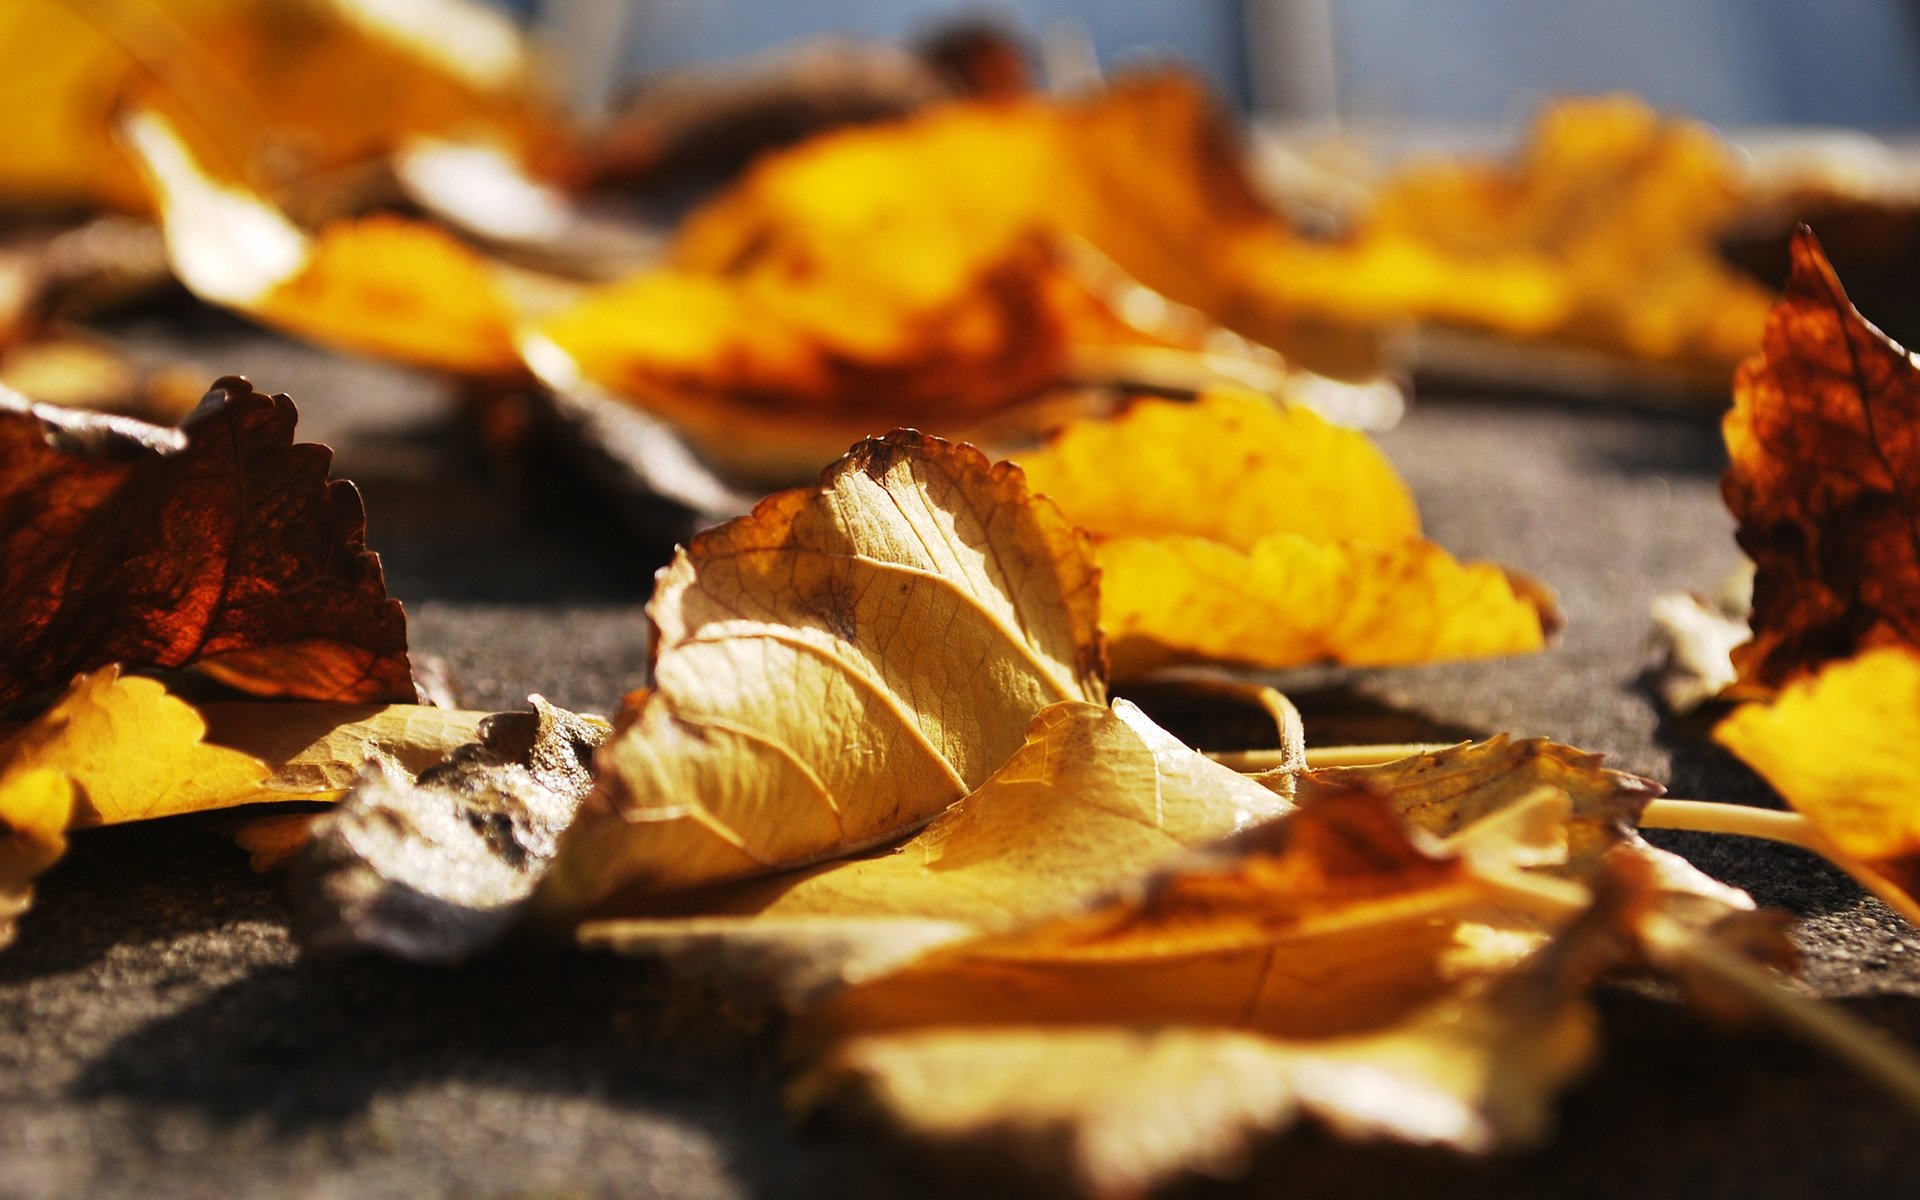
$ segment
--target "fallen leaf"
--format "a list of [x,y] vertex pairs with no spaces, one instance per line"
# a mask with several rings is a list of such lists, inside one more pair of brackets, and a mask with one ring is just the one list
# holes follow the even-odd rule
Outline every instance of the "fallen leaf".
[[133,667],[196,667],[228,684],[259,694],[345,700],[412,699],[401,606],[386,596],[378,558],[364,549],[362,505],[351,483],[326,480],[330,452],[323,446],[292,443],[296,412],[288,397],[261,395],[242,379],[219,380],[200,407],[176,429],[26,404],[0,394],[0,699],[0,704],[62,684],[75,673],[115,661]]
[[1097,581],[1083,539],[1046,500],[1031,498],[1017,467],[990,464],[977,450],[908,431],[862,442],[811,486],[763,499],[752,514],[700,534],[663,570],[648,611],[656,629],[651,691],[630,704],[597,762],[599,780],[543,889],[549,908],[578,911],[614,893],[657,893],[839,857],[902,838],[984,783],[1020,746],[1033,715],[1056,700],[1102,701],[1105,655],[1097,625]]
[[1886,645],[1920,646],[1920,519],[1914,506],[1920,487],[1920,367],[1852,308],[1812,234],[1804,229],[1793,242],[1793,273],[1767,327],[1762,354],[1741,369],[1723,429],[1731,461],[1722,492],[1739,525],[1738,542],[1756,564],[1752,618],[1753,640],[1733,653],[1739,680],[1733,695],[1763,695],[1824,664]]
[[[560,391],[596,386],[680,427],[702,455],[736,477],[782,482],[851,438],[905,423],[978,441],[989,417],[1011,421],[1049,392],[1098,384],[1177,385],[1285,378],[1285,363],[1220,327],[1231,304],[1204,266],[1231,261],[1232,244],[1212,232],[1235,221],[1266,221],[1212,103],[1197,84],[1172,74],[1124,84],[1072,103],[1038,97],[939,104],[904,120],[819,137],[759,161],[743,179],[692,213],[676,233],[665,267],[602,290],[538,327],[525,350],[538,376]],[[1045,423],[1036,413],[1017,432],[1029,435]]]
[[1102,578],[1102,618],[1118,677],[1172,663],[1198,660],[1275,667],[1329,660],[1355,665],[1383,665],[1524,653],[1541,649],[1561,621],[1550,590],[1488,562],[1463,564],[1420,536],[1414,501],[1383,456],[1358,432],[1334,428],[1306,409],[1223,392],[1186,404],[1142,399],[1111,421],[1079,421],[1057,431],[1043,447],[1017,455],[1034,488],[1054,498],[1071,518],[1094,533]]
[[[132,93],[197,131],[211,152],[236,165],[252,189],[264,191],[339,173],[385,154],[408,136],[437,133],[487,138],[529,150],[557,139],[527,88],[526,46],[506,15],[456,0],[195,0],[88,2],[73,0],[11,0],[0,14],[0,108],[10,114],[8,152],[0,166],[0,202],[51,206],[72,204],[144,210],[145,194],[113,136],[113,110]],[[355,80],[378,79],[379,87],[342,86]]]
[[1684,717],[1720,695],[1737,680],[1731,653],[1753,636],[1745,614],[1750,604],[1742,603],[1735,610],[1693,593],[1666,593],[1655,597],[1650,607],[1655,627],[1655,640],[1665,650],[1665,659],[1654,685],[1665,710]]
[[910,840],[881,854],[825,864],[805,871],[643,900],[629,912],[582,921],[574,935],[584,944],[664,957],[706,978],[723,977],[736,993],[773,989],[790,1003],[915,956],[933,944],[1066,911],[1150,871],[1181,852],[1271,817],[1290,807],[1285,796],[1212,762],[1176,741],[1123,698],[1109,708],[1070,700],[1051,705],[1034,718],[1023,745],[991,777]]
[[309,839],[291,863],[290,886],[295,930],[305,946],[326,952],[374,948],[419,961],[455,961],[492,942],[521,914],[519,906],[543,874],[579,804],[593,785],[591,757],[608,732],[605,722],[555,708],[536,695],[533,713],[504,713],[486,717],[475,741],[414,777],[390,759],[377,758],[363,767],[339,804],[313,821]]
[[1328,322],[1374,327],[1410,321],[1474,329],[1500,336],[1590,348],[1632,360],[1684,367],[1717,385],[1757,343],[1770,296],[1720,258],[1718,242],[1745,210],[1744,182],[1727,147],[1705,125],[1664,117],[1631,96],[1559,100],[1542,110],[1513,164],[1434,160],[1409,166],[1380,186],[1368,211],[1342,239],[1250,242],[1239,269],[1264,278],[1277,303]]
[[913,423],[959,434],[986,416],[1066,383],[1077,325],[1120,325],[1062,270],[1057,256],[1042,240],[1016,237],[999,244],[941,240],[912,225],[865,236],[841,248],[832,260],[799,271],[783,263],[743,263],[727,274],[663,268],[595,291],[539,325],[525,352],[540,378],[565,391],[590,382],[671,422],[702,454],[738,478],[782,480],[874,430]]
[[263,799],[270,767],[251,755],[203,742],[206,726],[192,706],[168,694],[159,681],[121,677],[119,667],[111,665],[79,677],[49,710],[0,744],[5,760],[58,771],[74,788],[72,827],[112,824],[226,807]]
[[1293,814],[1080,914],[932,951],[910,966],[840,992],[803,1022],[802,1039],[825,1049],[796,1090],[801,1102],[850,1101],[918,1140],[955,1151],[1012,1155],[1089,1196],[1137,1195],[1185,1170],[1230,1170],[1254,1140],[1312,1113],[1344,1134],[1443,1143],[1474,1152],[1543,1135],[1553,1094],[1587,1062],[1594,1044],[1593,1017],[1580,994],[1593,975],[1631,955],[1630,919],[1644,888],[1630,863],[1600,873],[1604,900],[1590,908],[1586,893],[1548,918],[1508,886],[1521,866],[1407,837],[1378,794],[1351,791],[1314,798]]
[[153,190],[172,268],[182,283],[204,300],[231,308],[285,331],[335,348],[468,374],[515,375],[523,371],[514,340],[522,298],[535,307],[534,291],[569,291],[567,285],[498,264],[435,226],[390,214],[333,220],[311,236],[258,194],[210,174],[167,120],[143,110],[126,118],[126,133]]
[[1713,739],[1745,762],[1823,833],[1825,843],[1814,848],[1847,870],[1908,919],[1920,925],[1920,920],[1920,763],[1920,653],[1905,646],[1885,646],[1830,664],[1783,687],[1772,701],[1744,703],[1715,727]]
[[13,942],[16,920],[32,905],[32,880],[59,859],[66,850],[66,833],[74,802],[72,784],[57,770],[19,763],[10,755],[0,763],[0,949]]

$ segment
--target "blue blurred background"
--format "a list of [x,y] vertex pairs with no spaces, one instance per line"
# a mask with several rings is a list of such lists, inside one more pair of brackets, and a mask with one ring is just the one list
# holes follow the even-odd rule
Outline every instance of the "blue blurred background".
[[1297,0],[1025,0],[972,4],[941,0],[502,0],[550,31],[589,89],[606,91],[667,69],[755,53],[808,34],[847,33],[893,38],[913,36],[956,16],[984,13],[1037,37],[1071,24],[1106,68],[1138,57],[1175,55],[1199,66],[1226,96],[1262,116],[1467,122],[1504,121],[1526,112],[1545,94],[1623,89],[1723,125],[1828,124],[1887,131],[1920,130],[1920,11],[1896,0]]

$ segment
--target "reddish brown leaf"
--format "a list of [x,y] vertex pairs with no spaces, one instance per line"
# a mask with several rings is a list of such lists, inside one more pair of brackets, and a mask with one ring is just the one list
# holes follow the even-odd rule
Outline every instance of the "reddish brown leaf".
[[1825,662],[1884,644],[1920,645],[1920,372],[1901,349],[1854,310],[1813,234],[1803,229],[1792,246],[1793,268],[1783,299],[1769,318],[1761,355],[1742,366],[1723,429],[1732,463],[1722,484],[1727,504],[1740,523],[1737,540],[1756,563],[1751,642],[1733,652],[1742,686],[1768,691]]
[[0,394],[0,704],[66,682],[73,674],[116,661],[134,668],[195,666],[250,693],[324,699],[383,701],[413,699],[401,606],[386,596],[379,559],[364,548],[364,510],[352,483],[327,480],[332,451],[321,445],[293,443],[296,408],[286,396],[258,394],[243,378],[219,379],[200,407],[176,429],[37,406]]

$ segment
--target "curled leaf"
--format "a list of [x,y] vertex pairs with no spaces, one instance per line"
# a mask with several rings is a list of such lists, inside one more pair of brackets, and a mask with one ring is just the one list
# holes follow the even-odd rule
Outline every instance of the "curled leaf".
[[776,493],[743,517],[697,536],[662,573],[648,610],[655,626],[653,688],[631,708],[598,763],[600,779],[545,890],[557,908],[580,908],[621,889],[656,893],[836,857],[897,839],[925,823],[986,780],[1020,745],[1033,714],[1055,700],[1103,700],[1104,655],[1097,625],[1097,582],[1081,536],[1048,502],[1031,497],[1017,468],[989,463],[978,451],[907,431],[861,442],[813,487]]
[[604,722],[555,708],[536,695],[533,712],[490,715],[479,725],[479,738],[413,778],[392,759],[377,758],[365,766],[338,806],[313,821],[310,839],[293,862],[291,881],[296,931],[309,947],[330,951],[375,948],[412,960],[443,961],[461,958],[494,940],[519,914],[518,904],[531,892],[555,853],[559,838],[594,782],[590,758],[608,732]]
[[1551,592],[1525,577],[1486,563],[1463,564],[1421,538],[1412,498],[1381,454],[1359,433],[1330,426],[1307,409],[1276,406],[1260,397],[1218,393],[1189,405],[1141,399],[1112,421],[1070,423],[1041,448],[1019,456],[1035,487],[1056,499],[1071,518],[1094,532],[1102,577],[1102,620],[1112,640],[1116,675],[1125,676],[1172,662],[1203,660],[1273,667],[1328,660],[1357,665],[1381,665],[1521,653],[1540,649],[1560,620]]
[[259,694],[345,700],[412,699],[401,606],[386,596],[378,558],[364,547],[364,518],[354,485],[326,479],[331,453],[323,446],[292,443],[296,412],[288,397],[261,395],[243,380],[228,377],[177,430],[0,399],[0,647],[0,703],[64,683],[72,674],[116,661],[132,667],[196,667],[234,686]]
[[1036,715],[1019,750],[983,784],[893,851],[779,876],[655,899],[635,916],[607,916],[583,922],[576,934],[584,942],[714,965],[734,982],[776,986],[791,1002],[912,957],[935,943],[1065,911],[1150,871],[1185,850],[1284,812],[1288,799],[1199,755],[1164,732],[1124,699],[1109,708],[1068,700]]
[[1890,341],[1853,309],[1812,233],[1802,229],[1792,245],[1793,270],[1783,298],[1768,321],[1762,354],[1742,367],[1723,429],[1731,461],[1722,491],[1739,525],[1738,542],[1755,563],[1751,643],[1734,651],[1738,694],[1763,694],[1829,662],[1881,645],[1920,646],[1920,507],[1920,372],[1904,349]]

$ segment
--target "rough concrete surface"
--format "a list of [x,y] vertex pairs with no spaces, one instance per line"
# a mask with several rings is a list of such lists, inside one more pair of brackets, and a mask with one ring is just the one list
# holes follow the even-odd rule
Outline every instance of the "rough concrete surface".
[[[0,1197],[835,1197],[1000,1194],[993,1163],[973,1162],[964,1176],[843,1128],[793,1128],[781,1110],[778,1030],[670,990],[644,963],[515,949],[457,971],[301,958],[287,937],[273,883],[249,872],[243,854],[185,820],[86,833],[44,883],[17,945],[0,956]],[[1428,399],[1382,442],[1413,484],[1438,541],[1531,570],[1560,589],[1570,623],[1558,647],[1536,658],[1410,670],[1302,673],[1288,678],[1315,741],[1541,733],[1598,751],[1686,796],[1773,804],[1764,786],[1692,730],[1662,724],[1646,693],[1650,597],[1665,589],[1712,586],[1736,559],[1717,488],[1721,452],[1712,422],[1513,400]],[[393,592],[408,604],[415,650],[446,658],[467,705],[506,708],[537,690],[563,706],[605,711],[644,677],[644,601],[666,548],[625,531],[564,475],[507,468],[481,453],[444,386],[429,377],[335,359],[220,320],[187,325],[133,322],[123,333],[297,399],[304,435],[338,447],[337,473],[360,482]],[[1176,1195],[1774,1196],[1920,1195],[1920,1126],[1819,1051],[1768,1031],[1725,1031],[1660,998],[1616,987],[1603,992],[1604,1058],[1563,1100],[1559,1138],[1547,1149],[1474,1163],[1407,1148],[1345,1146],[1309,1128],[1268,1145],[1238,1182],[1189,1181]],[[1655,835],[1718,876],[1801,916],[1810,984],[1907,1040],[1920,1039],[1920,936],[1837,873],[1790,849],[1694,835]]]

